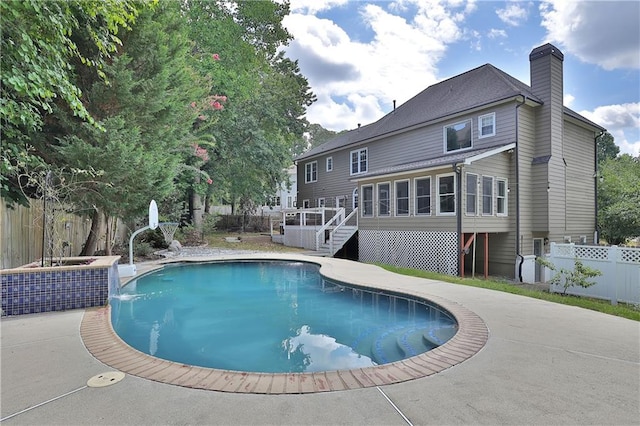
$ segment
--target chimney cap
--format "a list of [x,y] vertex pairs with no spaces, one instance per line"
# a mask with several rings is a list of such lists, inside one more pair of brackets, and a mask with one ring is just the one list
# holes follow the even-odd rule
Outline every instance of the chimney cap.
[[560,49],[549,43],[548,43],[541,46],[534,48],[530,54],[529,58],[531,62],[532,61],[550,55],[554,56],[563,62],[564,56]]

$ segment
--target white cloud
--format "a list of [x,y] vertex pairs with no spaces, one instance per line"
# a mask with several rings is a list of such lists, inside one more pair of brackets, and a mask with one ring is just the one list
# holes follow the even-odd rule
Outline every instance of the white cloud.
[[504,38],[508,37],[506,31],[492,28],[487,34],[488,38],[493,39]]
[[606,128],[608,132],[612,134],[616,144],[620,147],[621,153],[627,153],[636,157],[640,155],[640,103],[628,103],[624,104],[601,106],[592,111],[582,111],[579,113],[594,122]]
[[290,8],[291,12],[305,12],[311,14],[330,9],[336,7],[344,5],[349,2],[347,0],[290,0]]
[[[311,13],[291,13],[282,22],[295,38],[285,50],[291,59],[298,59],[301,71],[308,78],[311,88],[319,99],[307,111],[307,120],[332,130],[354,129],[359,122],[364,125],[376,120],[389,110],[394,99],[400,105],[423,89],[437,81],[437,65],[445,53],[447,45],[461,39],[463,35],[460,25],[465,17],[464,10],[474,10],[469,4],[455,0],[454,5],[432,1],[427,3],[419,0],[401,0],[394,3],[362,3],[358,8],[361,21],[373,32],[373,38],[366,43],[352,40],[346,32],[332,21],[318,18]],[[393,12],[409,7],[417,11],[411,20]]]
[[571,53],[584,62],[596,64],[607,70],[622,68],[640,69],[640,42],[638,21],[640,14],[640,2],[634,1],[585,1],[549,0],[540,3],[541,25],[546,28],[548,41],[558,44],[565,49],[565,53]]
[[572,95],[567,93],[564,94],[563,104],[568,107],[571,107],[571,105],[575,99],[576,98]]
[[506,24],[512,26],[518,26],[524,23],[528,18],[528,8],[523,7],[521,3],[510,2],[504,9],[500,9],[496,10],[496,13],[501,20]]

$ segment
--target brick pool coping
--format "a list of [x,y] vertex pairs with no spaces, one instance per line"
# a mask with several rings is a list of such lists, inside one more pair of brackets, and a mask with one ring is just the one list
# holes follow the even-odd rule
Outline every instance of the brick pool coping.
[[[163,383],[190,388],[226,392],[266,394],[298,394],[357,389],[399,383],[433,375],[463,362],[473,356],[483,348],[488,339],[488,328],[480,317],[463,306],[442,298],[413,293],[403,288],[402,293],[431,301],[445,309],[454,316],[458,324],[458,331],[449,341],[433,350],[396,362],[366,368],[308,373],[256,373],[224,370],[192,366],[157,358],[143,353],[127,345],[113,330],[110,319],[110,306],[86,309],[80,328],[80,334],[86,348],[96,359],[113,368],[128,374]],[[387,286],[378,286],[372,283],[368,287],[388,290]],[[236,260],[247,259],[235,257],[223,260]],[[324,263],[313,258],[312,263]],[[272,260],[288,260],[280,257]]]

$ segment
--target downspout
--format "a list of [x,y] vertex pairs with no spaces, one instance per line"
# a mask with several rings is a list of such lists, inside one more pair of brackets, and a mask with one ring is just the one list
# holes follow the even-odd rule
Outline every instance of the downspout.
[[520,107],[525,104],[527,98],[523,95],[522,102],[515,106],[515,125],[516,129],[515,142],[515,166],[516,188],[516,255],[519,259],[518,270],[518,274],[517,278],[519,282],[523,282],[522,273],[522,268],[524,261],[524,257],[521,253],[520,232],[520,192],[519,159],[519,119],[518,121]]
[[598,154],[598,148],[597,143],[598,139],[606,132],[602,130],[599,135],[594,138],[594,147],[595,151],[594,160],[594,167],[595,171],[594,175],[595,181],[595,192],[594,196],[595,214],[595,226],[594,245],[599,245],[599,237],[600,235],[598,223],[598,185],[600,177],[599,173]]
[[[453,163],[452,166],[456,174],[457,185],[456,198],[456,216],[458,240],[458,249],[457,264],[459,268],[461,267],[462,245],[462,216],[461,212],[462,200],[462,182],[461,177],[462,167],[457,163]],[[458,270],[458,276],[462,276],[462,270]]]

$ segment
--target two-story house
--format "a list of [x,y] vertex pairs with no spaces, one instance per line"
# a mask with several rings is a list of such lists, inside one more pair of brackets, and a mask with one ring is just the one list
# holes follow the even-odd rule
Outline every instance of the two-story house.
[[489,64],[484,65],[431,86],[377,121],[342,134],[298,157],[298,204],[300,208],[339,207],[358,213],[357,234],[359,260],[462,275],[472,273],[510,277],[531,282],[539,279],[534,257],[546,251],[549,242],[574,242],[590,244],[596,242],[596,138],[606,130],[563,105],[563,53],[552,45],[546,44],[533,50],[530,55],[531,86],[527,85]]

